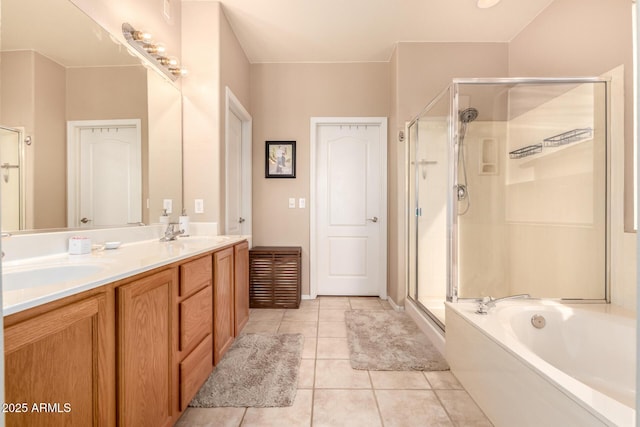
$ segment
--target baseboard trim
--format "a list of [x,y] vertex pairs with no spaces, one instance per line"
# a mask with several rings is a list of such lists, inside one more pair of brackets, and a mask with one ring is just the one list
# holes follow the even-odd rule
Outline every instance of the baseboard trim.
[[393,301],[393,299],[389,296],[388,295],[387,300],[393,309],[393,310],[397,312],[401,312],[405,311],[405,310],[404,306],[400,306]]

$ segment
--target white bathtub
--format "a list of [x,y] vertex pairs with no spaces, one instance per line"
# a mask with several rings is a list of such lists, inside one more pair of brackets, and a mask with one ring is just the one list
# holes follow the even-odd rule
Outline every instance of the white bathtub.
[[[500,301],[487,315],[476,315],[477,303],[446,303],[446,355],[453,372],[496,426],[635,426],[635,316],[611,305],[598,304],[567,305],[545,300]],[[543,315],[547,325],[540,329],[534,328],[530,320],[534,314]]]

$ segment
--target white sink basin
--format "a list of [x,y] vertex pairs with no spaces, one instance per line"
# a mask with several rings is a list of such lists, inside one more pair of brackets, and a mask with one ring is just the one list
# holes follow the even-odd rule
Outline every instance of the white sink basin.
[[93,264],[77,264],[72,265],[65,265],[51,266],[29,269],[23,269],[15,271],[5,271],[2,275],[2,287],[3,291],[12,291],[49,285],[57,283],[61,283],[73,281],[85,278],[93,275],[103,270],[104,266]]

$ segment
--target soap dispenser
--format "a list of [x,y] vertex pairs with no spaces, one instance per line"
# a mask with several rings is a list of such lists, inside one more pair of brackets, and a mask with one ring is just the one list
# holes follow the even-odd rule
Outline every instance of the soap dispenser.
[[189,217],[186,212],[186,209],[182,209],[182,213],[179,217],[179,228],[182,232],[181,236],[189,236]]
[[163,209],[163,213],[162,214],[159,218],[160,223],[164,225],[168,225],[170,221],[170,219],[167,213],[167,209]]

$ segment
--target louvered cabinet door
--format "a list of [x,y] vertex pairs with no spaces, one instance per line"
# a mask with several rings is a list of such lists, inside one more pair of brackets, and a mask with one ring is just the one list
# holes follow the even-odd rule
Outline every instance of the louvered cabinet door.
[[301,247],[255,247],[250,250],[249,262],[250,304],[250,308],[298,308],[300,303],[301,269]]

